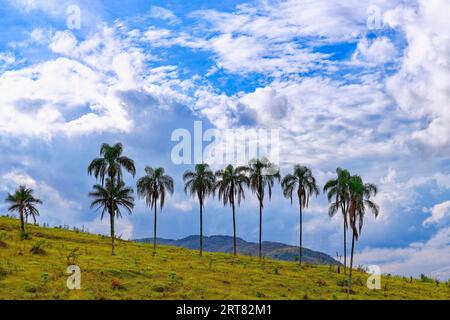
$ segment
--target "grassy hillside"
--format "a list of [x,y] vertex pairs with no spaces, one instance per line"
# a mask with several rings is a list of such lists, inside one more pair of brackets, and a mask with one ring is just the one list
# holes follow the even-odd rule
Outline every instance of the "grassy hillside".
[[[347,299],[341,283],[343,278],[342,274],[337,274],[337,266],[305,266],[301,268],[296,263],[268,260],[261,263],[255,258],[243,256],[234,258],[228,254],[214,253],[207,253],[201,259],[196,251],[167,246],[159,246],[157,255],[153,256],[151,246],[141,243],[118,241],[117,256],[110,256],[110,240],[106,237],[71,231],[28,226],[31,236],[30,240],[22,240],[18,231],[19,223],[16,219],[0,218],[0,299],[204,299]],[[352,299],[450,299],[450,289],[447,283],[437,283],[384,276],[382,280],[382,290],[369,291],[365,285],[367,274],[356,271]],[[66,272],[67,264],[78,264],[82,272],[81,290],[69,290],[66,286],[67,276]]]

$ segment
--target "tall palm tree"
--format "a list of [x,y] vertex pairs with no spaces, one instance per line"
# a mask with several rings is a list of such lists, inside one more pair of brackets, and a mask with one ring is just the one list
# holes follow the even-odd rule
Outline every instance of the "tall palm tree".
[[275,180],[280,180],[280,176],[279,171],[267,158],[263,158],[261,159],[251,160],[249,163],[249,167],[248,171],[250,182],[250,187],[253,193],[255,193],[258,199],[259,203],[259,258],[262,259],[262,211],[264,204],[265,189],[268,188],[268,196],[270,201],[272,194],[272,189],[274,185]]
[[284,196],[290,199],[292,205],[293,199],[293,195],[296,191],[297,195],[299,204],[299,220],[300,224],[299,239],[300,243],[299,254],[299,262],[301,266],[302,260],[302,209],[307,208],[309,204],[309,200],[312,195],[319,196],[319,190],[317,186],[316,181],[309,167],[299,165],[295,165],[293,173],[285,176],[282,180],[281,184],[283,191]]
[[25,216],[31,215],[35,219],[36,216],[39,216],[39,212],[36,207],[36,204],[42,204],[41,200],[34,197],[34,190],[23,185],[16,189],[14,194],[8,194],[8,195],[5,201],[11,204],[8,210],[11,211],[18,211],[20,219],[21,227],[21,231],[25,233]]
[[114,228],[115,218],[122,218],[121,206],[131,215],[134,204],[133,189],[129,187],[126,187],[123,181],[115,181],[107,178],[104,186],[97,184],[93,186],[93,190],[88,194],[93,200],[91,204],[91,208],[95,208],[97,210],[101,210],[101,220],[106,212],[110,215],[110,227],[112,246],[112,255],[115,255],[115,246],[114,242],[115,236],[115,230]]
[[200,210],[200,256],[202,256],[203,238],[203,212],[204,204],[206,197],[214,192],[215,182],[215,175],[210,169],[208,164],[196,164],[194,171],[187,171],[183,174],[183,178],[185,185],[184,190],[186,194],[189,194],[193,197],[197,196],[199,202]]
[[245,175],[249,168],[245,167],[239,167],[235,168],[231,165],[229,165],[223,170],[217,171],[215,175],[217,180],[215,187],[218,192],[219,200],[223,200],[224,207],[228,204],[232,207],[233,229],[233,253],[236,257],[236,228],[235,207],[236,197],[237,199],[238,206],[240,206],[241,200],[245,198],[244,187],[249,187],[249,178]]
[[134,176],[136,172],[135,165],[133,160],[127,157],[122,155],[123,150],[123,146],[120,142],[113,145],[110,145],[106,143],[102,143],[100,150],[100,157],[93,160],[88,167],[88,175],[94,175],[96,179],[100,180],[103,187],[106,176],[107,177],[112,180],[117,179],[122,181],[122,168]]
[[174,183],[173,178],[168,175],[165,175],[165,169],[160,167],[161,168],[154,169],[148,165],[145,169],[146,175],[137,181],[137,193],[140,198],[145,198],[146,203],[149,207],[154,209],[154,253],[156,250],[156,237],[157,215],[157,203],[159,199],[160,210],[164,205],[167,192],[173,195],[174,189]]
[[349,196],[349,182],[351,177],[350,172],[344,169],[338,168],[336,169],[337,177],[338,178],[329,180],[323,187],[323,192],[327,194],[328,201],[330,202],[335,201],[330,205],[329,212],[329,216],[333,217],[340,209],[343,216],[344,259],[344,273],[346,276],[347,256],[347,240],[348,218]]
[[349,218],[352,231],[352,237],[351,254],[348,287],[348,294],[350,293],[350,289],[352,274],[355,240],[357,241],[361,233],[366,209],[370,209],[376,218],[379,213],[379,207],[377,204],[370,200],[371,197],[377,195],[378,189],[376,185],[369,183],[364,183],[361,177],[357,175],[351,177],[349,184],[350,201],[349,212]]

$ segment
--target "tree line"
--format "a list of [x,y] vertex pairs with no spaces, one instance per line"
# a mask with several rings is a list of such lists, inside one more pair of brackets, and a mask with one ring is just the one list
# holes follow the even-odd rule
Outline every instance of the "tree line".
[[[227,165],[224,169],[213,172],[207,163],[196,164],[194,170],[187,170],[183,175],[185,193],[198,200],[199,206],[200,233],[199,254],[203,254],[203,212],[207,198],[217,196],[224,206],[230,206],[232,213],[233,237],[233,254],[237,255],[236,238],[236,209],[245,198],[245,193],[248,188],[257,198],[259,205],[259,259],[263,258],[262,245],[262,219],[265,200],[271,200],[273,188],[276,182],[280,183],[284,196],[293,204],[295,199],[299,212],[299,263],[302,264],[303,220],[303,211],[308,208],[311,197],[320,195],[320,190],[310,168],[299,164],[295,165],[292,172],[282,178],[278,170],[268,173],[274,166],[266,159],[254,159],[246,166]],[[101,220],[107,213],[110,219],[111,255],[115,255],[115,219],[122,217],[123,211],[131,215],[135,202],[133,188],[126,186],[123,180],[123,170],[135,177],[136,173],[135,162],[130,158],[123,155],[123,144],[117,143],[112,145],[105,143],[100,146],[100,157],[93,159],[87,169],[88,175],[94,176],[97,181],[89,195],[92,200],[90,208],[101,212]],[[365,214],[368,209],[377,217],[379,213],[379,206],[370,199],[377,194],[377,186],[371,183],[365,183],[359,175],[352,175],[348,170],[337,168],[335,178],[326,182],[323,188],[330,204],[328,213],[331,218],[340,211],[343,219],[344,274],[347,275],[347,232],[350,226],[351,234],[351,249],[349,271],[349,287],[352,274],[355,243],[361,234]],[[138,179],[136,184],[138,197],[144,199],[147,205],[153,212],[153,252],[156,253],[157,215],[157,208],[163,209],[167,196],[174,193],[174,179],[166,174],[164,168],[153,168],[148,165],[145,169],[145,175]],[[18,211],[21,231],[25,233],[25,225],[30,215],[35,222],[39,212],[36,206],[43,202],[34,197],[34,190],[25,186],[21,186],[12,194],[8,194],[6,201],[10,204],[9,211]]]

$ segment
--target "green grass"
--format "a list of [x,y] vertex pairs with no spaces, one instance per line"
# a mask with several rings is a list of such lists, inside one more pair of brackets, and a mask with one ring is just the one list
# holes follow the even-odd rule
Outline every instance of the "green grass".
[[[300,268],[296,263],[267,260],[260,262],[255,258],[244,256],[233,258],[230,254],[206,253],[200,258],[197,251],[167,246],[158,246],[156,255],[152,255],[152,245],[117,240],[116,256],[110,255],[110,239],[106,237],[61,229],[44,228],[28,225],[27,229],[31,236],[28,240],[21,238],[18,220],[0,217],[0,239],[4,245],[0,245],[0,299],[347,299],[345,288],[341,286],[344,275],[337,273],[337,267],[307,265]],[[382,290],[369,290],[366,286],[367,274],[355,270],[352,299],[450,299],[450,288],[448,283],[439,283],[398,277],[382,276]],[[77,264],[82,271],[81,290],[69,290],[66,285],[67,278],[66,269],[69,264]]]

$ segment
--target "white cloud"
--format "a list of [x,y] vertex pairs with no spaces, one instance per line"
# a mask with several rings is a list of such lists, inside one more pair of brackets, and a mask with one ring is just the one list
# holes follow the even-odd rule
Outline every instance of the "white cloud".
[[[98,217],[91,221],[82,222],[77,224],[79,227],[84,226],[85,230],[87,230],[91,233],[97,234],[110,235],[110,223],[109,216],[105,216],[103,220]],[[115,219],[115,236],[120,238],[124,240],[128,240],[133,239],[133,226],[131,222],[125,215],[120,219]]]
[[425,226],[432,224],[436,224],[440,222],[445,219],[445,218],[450,216],[450,201],[444,201],[444,202],[434,205],[431,209],[427,210],[431,212],[431,216],[426,219],[423,224]]
[[399,7],[394,10],[385,13],[384,20],[389,25],[404,31],[408,42],[403,61],[400,71],[387,81],[387,88],[396,100],[400,108],[411,115],[421,119],[428,124],[413,134],[413,138],[422,144],[446,151],[450,146],[450,113],[446,107],[450,98],[450,49],[450,37],[442,30],[450,30],[450,22],[446,13],[450,10],[450,3],[445,0],[419,0],[417,9]]
[[75,48],[77,44],[77,41],[75,37],[72,32],[68,31],[60,31],[56,32],[49,47],[53,52],[68,55],[72,53]]
[[151,10],[150,11],[150,15],[151,17],[169,21],[170,24],[175,24],[179,23],[179,20],[173,12],[165,8],[157,6],[152,6]]
[[357,48],[353,56],[353,61],[369,62],[367,63],[382,64],[391,62],[395,59],[397,52],[395,47],[389,39],[385,37],[381,37],[371,41],[365,38],[358,42]]
[[380,266],[383,273],[389,273],[403,275],[410,275],[416,277],[423,273],[434,278],[446,281],[450,278],[450,228],[442,228],[434,236],[424,243],[415,243],[405,248],[366,248],[361,253],[355,254],[355,266],[360,264],[367,265],[376,264]]

